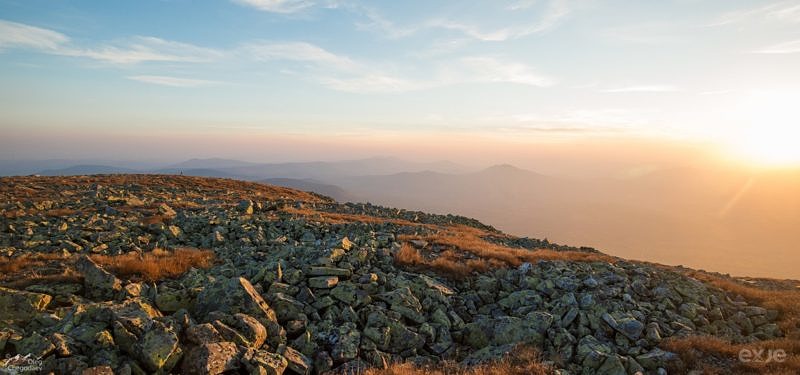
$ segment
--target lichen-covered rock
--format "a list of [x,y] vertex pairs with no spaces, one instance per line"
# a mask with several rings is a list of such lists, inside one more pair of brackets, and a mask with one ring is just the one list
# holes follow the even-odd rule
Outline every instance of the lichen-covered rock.
[[577,357],[582,366],[586,368],[595,369],[599,368],[605,361],[608,357],[615,353],[614,349],[611,345],[601,342],[592,335],[585,336],[579,341],[577,349]]
[[299,320],[304,309],[304,304],[289,296],[282,293],[275,293],[273,297],[270,300],[279,322],[285,322],[291,320]]
[[175,366],[181,357],[183,351],[179,346],[179,340],[177,334],[171,329],[159,322],[154,321],[151,327],[146,331],[135,345],[137,358],[149,371],[156,371],[167,372]]
[[282,355],[262,350],[256,350],[250,349],[243,354],[241,361],[250,374],[269,375],[282,375],[288,366],[288,361]]
[[670,363],[674,363],[678,356],[674,353],[665,351],[658,348],[655,348],[649,352],[640,355],[636,357],[636,361],[642,366],[646,369],[651,370],[656,369],[660,367],[666,367]]
[[183,359],[181,369],[184,374],[203,374],[214,375],[221,374],[227,371],[232,371],[237,370],[240,366],[240,357],[241,353],[235,344],[230,342],[220,342],[201,345],[189,349]]
[[288,364],[288,368],[292,373],[300,375],[309,375],[313,367],[313,362],[307,356],[291,347],[286,347],[280,352],[286,359]]
[[541,345],[544,339],[544,334],[553,322],[554,318],[549,313],[541,312],[535,312],[524,318],[520,318],[508,316],[503,316],[495,318],[480,318],[473,322],[466,325],[464,335],[465,339],[465,343],[476,349],[482,348],[488,345],[499,345],[519,343],[529,343]]
[[38,314],[44,311],[50,303],[52,299],[51,295],[22,291],[0,287],[0,321],[6,320],[13,321],[28,321]]
[[422,306],[419,300],[414,296],[409,288],[405,287],[406,288],[400,288],[377,296],[378,299],[385,301],[390,304],[390,308],[405,317],[419,324],[425,322],[426,318],[422,313]]
[[224,341],[222,336],[211,323],[205,323],[201,324],[195,325],[186,328],[184,334],[188,342],[197,345],[202,345]]
[[359,350],[358,349],[361,339],[361,334],[355,324],[348,322],[338,327],[333,337],[333,346],[331,352],[331,356],[335,362],[343,362],[357,358]]
[[35,332],[15,342],[14,345],[17,354],[23,355],[30,355],[35,358],[42,358],[52,353],[55,349],[55,345],[50,340],[36,332]]
[[232,278],[219,280],[207,286],[203,290],[198,296],[195,304],[194,311],[201,321],[205,319],[211,312],[218,311],[230,314],[243,313],[251,316],[255,318],[264,325],[278,321],[275,313],[247,280],[241,277],[236,277]]
[[83,275],[84,279],[85,292],[88,298],[92,298],[106,300],[113,299],[122,289],[122,282],[115,276],[108,272],[98,265],[87,256],[81,256],[76,263],[77,270]]
[[187,309],[191,307],[192,298],[188,290],[184,289],[176,289],[164,287],[165,288],[159,288],[155,299],[155,303],[159,310],[165,312],[175,312],[182,309]]
[[307,280],[309,288],[322,289],[328,289],[332,288],[336,286],[338,282],[338,276],[321,276],[317,277],[312,277]]

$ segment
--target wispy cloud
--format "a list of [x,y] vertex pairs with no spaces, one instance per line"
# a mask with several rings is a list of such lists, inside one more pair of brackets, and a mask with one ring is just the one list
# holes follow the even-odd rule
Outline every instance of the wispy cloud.
[[785,54],[800,53],[800,40],[791,41],[777,44],[759,50],[753,51],[754,53],[769,54]]
[[707,26],[718,26],[756,21],[775,21],[793,23],[800,23],[800,5],[795,1],[783,1],[762,6],[738,10],[725,13],[720,16]]
[[69,41],[69,38],[65,35],[55,31],[10,21],[0,20],[0,50],[8,48],[30,48],[38,50],[48,50],[52,51],[56,50]]
[[298,12],[313,6],[316,2],[309,0],[232,0],[232,2],[243,5],[252,7],[262,11],[285,14]]
[[[454,31],[473,39],[483,41],[502,41],[519,38],[547,31],[559,25],[574,10],[567,0],[550,0],[541,12],[538,19],[527,24],[503,27],[498,29],[487,29],[480,26],[443,17],[433,18],[418,24],[401,26],[387,19],[374,10],[362,7],[352,6],[347,8],[361,14],[369,20],[358,25],[365,29],[376,29],[393,38],[403,38],[427,30],[436,29]],[[527,11],[533,4],[517,4],[506,10],[517,11]]]
[[218,81],[214,81],[195,79],[183,78],[167,76],[151,75],[139,75],[135,76],[127,76],[128,79],[145,83],[173,87],[190,88],[208,86],[220,84]]
[[74,57],[82,57],[113,64],[133,64],[147,62],[207,62],[223,56],[223,52],[212,49],[199,47],[189,44],[152,37],[138,36],[108,44],[87,47],[77,46],[65,35],[52,30],[37,27],[9,21],[0,20],[0,50],[11,48],[28,48],[49,54]]
[[294,67],[288,74],[305,77],[333,90],[358,93],[401,92],[420,90],[462,83],[511,83],[543,87],[555,84],[553,79],[537,72],[531,67],[518,62],[505,61],[494,57],[469,57],[439,63],[440,67],[427,76],[417,77],[403,72],[402,67],[371,61],[359,61],[345,55],[339,54],[307,42],[252,42],[243,45],[237,49],[237,53],[259,61],[300,61],[308,64]]
[[284,60],[309,62],[322,65],[327,65],[342,69],[354,69],[359,66],[350,58],[332,53],[318,46],[304,42],[253,42],[244,44],[240,47],[240,51],[245,53],[257,60]]
[[599,91],[609,93],[653,93],[676,92],[681,90],[678,87],[670,85],[638,85],[634,86],[629,86],[613,88],[605,89]]
[[72,48],[65,48],[59,51],[64,55],[86,57],[105,62],[117,64],[133,64],[145,62],[208,62],[224,56],[223,52],[212,49],[200,47],[190,44],[166,40],[160,38],[137,36],[125,41],[110,45],[105,45],[86,49]]
[[[51,30],[10,22],[2,22],[0,30],[5,31],[0,37],[0,47],[12,48],[29,48],[48,54],[84,58],[109,64],[126,66],[147,63],[169,62],[196,63],[208,62],[231,58],[247,63],[267,61],[300,62],[304,64],[294,64],[290,70],[284,68],[278,71],[308,80],[337,91],[361,93],[405,92],[466,83],[507,83],[540,87],[555,85],[554,79],[537,71],[529,65],[502,57],[488,56],[475,56],[433,61],[424,70],[413,64],[400,64],[396,61],[379,61],[357,60],[345,55],[330,51],[317,45],[300,41],[256,41],[243,43],[227,49],[214,49],[153,37],[138,36],[89,46],[77,46],[67,36]],[[197,87],[218,83],[213,81],[174,77],[167,75],[130,75],[128,79],[153,84],[176,87]]]
[[528,65],[516,62],[502,61],[496,58],[490,57],[472,57],[461,59],[461,63],[466,70],[460,80],[493,83],[512,83],[543,87],[552,86],[556,81],[552,78],[538,73]]

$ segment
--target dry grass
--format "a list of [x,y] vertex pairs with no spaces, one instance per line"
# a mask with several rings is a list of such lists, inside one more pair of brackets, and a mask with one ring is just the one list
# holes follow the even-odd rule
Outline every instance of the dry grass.
[[130,253],[116,256],[96,255],[90,256],[94,261],[119,277],[129,278],[138,277],[146,281],[156,281],[167,278],[176,278],[192,268],[208,268],[212,266],[215,257],[213,251],[188,248],[180,248],[170,252],[160,249],[156,249],[151,252],[142,254]]
[[[732,344],[726,340],[711,336],[691,336],[684,338],[671,338],[664,341],[660,346],[664,349],[679,354],[683,362],[682,366],[680,365],[673,366],[672,370],[677,373],[683,373],[693,369],[703,370],[705,374],[800,374],[800,342],[792,339],[778,339],[762,341],[748,344]],[[763,349],[762,360],[745,362],[738,360],[741,350],[757,351]],[[770,350],[774,352],[780,349],[786,353],[786,359],[782,362],[774,361],[766,362]]]
[[[751,303],[770,309],[776,309],[779,313],[778,323],[786,337],[747,344],[735,344],[723,339],[707,336],[692,336],[684,338],[674,338],[667,340],[661,345],[664,349],[677,353],[685,364],[685,368],[675,370],[700,369],[710,374],[744,373],[755,374],[800,374],[800,290],[767,290],[747,285],[737,281],[698,271],[687,271],[686,274],[713,286],[742,297]],[[739,360],[739,352],[744,349],[755,350],[764,349],[765,353],[770,350],[784,350],[788,356],[785,362],[743,362]]]
[[[213,263],[215,258],[213,251],[188,248],[181,248],[174,251],[168,251],[156,249],[151,252],[140,255],[133,253],[112,256],[106,255],[92,255],[91,258],[110,272],[121,278],[138,279],[149,281],[156,281],[168,278],[177,278],[191,268],[209,268]],[[14,258],[0,257],[0,281],[6,286],[14,288],[22,288],[35,284],[45,284],[63,282],[80,282],[83,276],[75,270],[74,264],[77,259],[76,255],[65,257],[55,254],[28,254]]]
[[34,254],[23,254],[22,256],[10,258],[6,257],[0,257],[0,276],[9,276],[12,274],[43,267],[50,261],[66,260],[61,254],[36,253]]
[[[240,199],[256,199],[279,200],[284,199],[309,202],[320,202],[328,201],[314,194],[266,184],[229,179],[185,176],[166,175],[127,174],[120,175],[71,176],[65,177],[24,176],[6,177],[0,177],[0,200],[51,200],[66,188],[77,189],[88,189],[93,184],[118,189],[128,189],[130,185],[137,185],[145,191],[145,195],[161,195],[165,188],[170,188],[186,192],[185,196],[190,196],[217,199],[236,204]],[[13,212],[7,216],[16,215]]]
[[151,216],[147,216],[140,219],[140,224],[145,226],[153,224],[165,224],[170,221],[170,218],[166,216],[162,215],[153,215]]
[[[460,226],[444,227],[434,234],[421,236],[411,235],[402,235],[398,237],[399,241],[404,242],[415,240],[422,240],[447,249],[433,259],[422,262],[411,263],[397,262],[402,265],[415,264],[424,264],[435,271],[454,278],[466,278],[475,272],[485,272],[491,269],[505,267],[516,267],[525,262],[533,263],[542,260],[556,260],[580,262],[615,262],[615,258],[603,254],[572,251],[556,251],[545,249],[541,249],[533,251],[527,249],[513,248],[493,243],[483,238],[487,233],[474,227]],[[411,255],[404,254],[403,259]]]
[[394,256],[394,260],[397,264],[404,265],[419,265],[425,263],[425,259],[421,255],[417,249],[406,243],[404,243]]
[[791,334],[790,338],[800,341],[800,290],[767,290],[748,285],[729,279],[720,277],[706,273],[697,271],[690,271],[687,275],[733,294],[742,296],[745,300],[763,307],[779,311],[779,325],[783,331]]
[[386,218],[364,215],[337,213],[318,211],[307,208],[284,207],[280,210],[292,215],[304,217],[308,219],[329,224],[343,224],[357,222],[376,224],[383,223],[390,223],[407,226],[425,226],[424,224],[416,223],[407,220]]
[[496,362],[472,367],[464,367],[452,362],[445,362],[437,365],[424,367],[419,367],[406,363],[390,365],[387,369],[370,369],[364,372],[364,375],[544,375],[554,373],[553,369],[540,363],[540,355],[535,349],[524,347],[516,350],[508,357]]
[[74,215],[79,212],[78,211],[74,209],[64,208],[61,208],[57,209],[51,209],[44,212],[44,216],[51,217],[65,217]]

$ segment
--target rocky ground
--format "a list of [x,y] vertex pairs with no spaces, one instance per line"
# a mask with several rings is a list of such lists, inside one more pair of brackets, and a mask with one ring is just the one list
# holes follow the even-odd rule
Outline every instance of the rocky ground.
[[[604,255],[591,248],[576,248],[509,236],[472,219],[357,204],[340,204],[319,195],[247,182],[177,176],[126,175],[77,177],[17,177],[0,179],[0,267],[6,266],[0,284],[0,353],[6,357],[18,355],[39,359],[40,371],[67,374],[223,373],[280,374],[357,373],[367,368],[384,368],[396,362],[412,362],[422,366],[450,359],[468,366],[504,357],[520,343],[540,350],[542,361],[560,374],[662,374],[681,366],[681,356],[663,349],[663,339],[707,334],[737,345],[786,337],[785,327],[778,324],[782,312],[756,305],[735,294],[687,275],[686,270],[628,261]],[[150,279],[111,272],[96,259],[182,248],[212,249],[215,259],[212,266],[191,268],[177,278]],[[423,265],[407,265],[397,261],[397,253],[406,245],[428,260],[462,250],[452,243],[429,240],[444,233],[456,238],[467,231],[494,249],[506,249],[517,258],[497,258],[463,278]],[[458,258],[465,262],[494,257],[474,250]],[[541,250],[547,250],[546,260],[531,261]]]

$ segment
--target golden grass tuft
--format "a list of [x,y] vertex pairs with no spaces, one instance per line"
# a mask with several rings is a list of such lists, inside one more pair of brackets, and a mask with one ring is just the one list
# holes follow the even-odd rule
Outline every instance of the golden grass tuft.
[[142,217],[140,220],[140,224],[142,225],[161,224],[165,224],[170,221],[170,218],[166,216],[162,215],[152,215],[150,216]]
[[56,209],[51,209],[44,212],[44,216],[51,217],[65,217],[74,215],[79,212],[78,211],[73,209],[65,208],[60,208]]
[[160,249],[156,249],[151,252],[142,254],[134,253],[113,256],[103,255],[96,255],[90,256],[94,261],[119,277],[129,278],[138,277],[146,281],[156,281],[167,278],[177,278],[191,268],[208,268],[212,266],[215,258],[213,251],[189,248],[180,248],[173,251],[167,251]]
[[50,261],[65,260],[63,256],[59,254],[39,253],[33,253],[29,254],[24,254],[18,257],[9,258],[4,256],[0,257],[0,275],[7,275],[41,267]]
[[420,367],[407,363],[393,364],[385,369],[370,369],[364,372],[364,375],[544,375],[553,373],[553,369],[541,363],[539,353],[534,349],[526,347],[522,347],[515,350],[512,354],[505,358],[496,362],[470,367],[465,367],[450,361],[431,366]]
[[410,245],[406,243],[404,243],[394,256],[394,261],[401,265],[419,265],[425,263],[425,259],[421,255],[417,249]]

